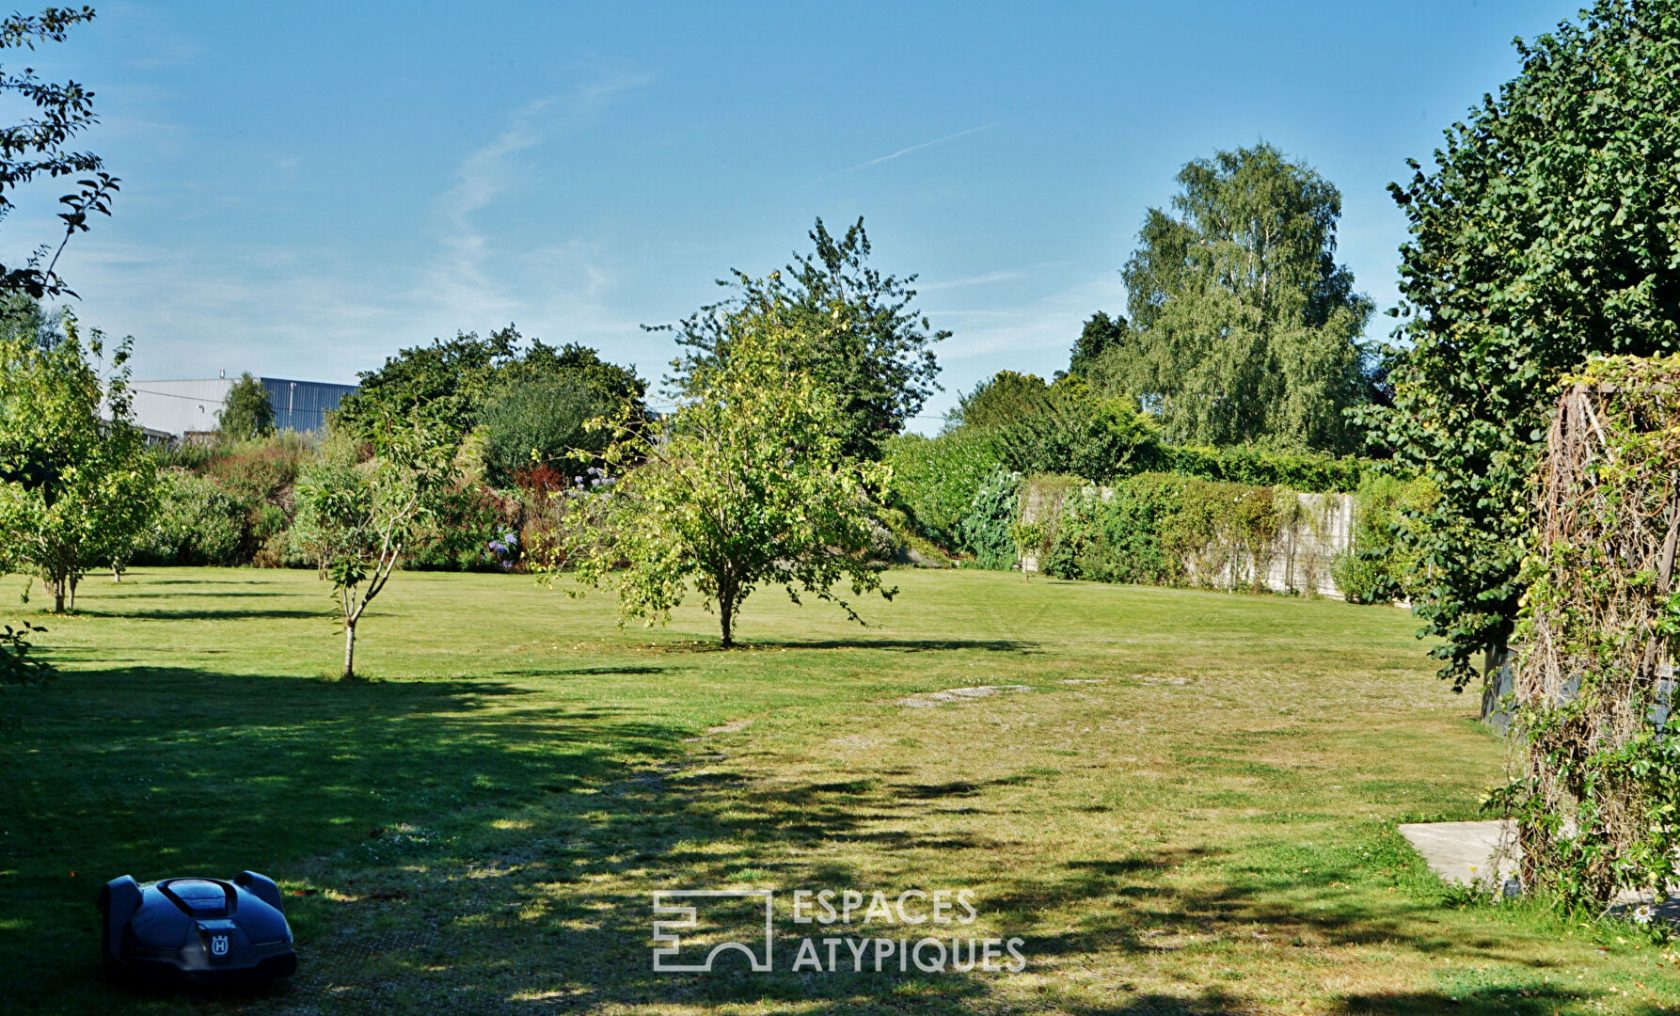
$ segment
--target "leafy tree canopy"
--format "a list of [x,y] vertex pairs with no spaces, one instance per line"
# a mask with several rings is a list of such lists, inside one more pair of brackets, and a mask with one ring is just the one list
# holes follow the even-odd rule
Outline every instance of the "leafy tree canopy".
[[0,334],[9,339],[17,339],[32,343],[44,350],[52,350],[64,339],[66,311],[62,308],[49,310],[37,299],[24,292],[18,291],[0,296]]
[[1045,411],[1050,403],[1050,385],[1035,375],[1003,370],[976,385],[973,390],[960,396],[951,421],[961,426],[984,428],[1005,426]]
[[267,391],[262,384],[249,373],[244,373],[231,388],[219,417],[218,430],[221,437],[233,441],[244,441],[273,434],[276,428],[274,411]]
[[1071,353],[1068,374],[1082,376],[1111,349],[1117,349],[1124,346],[1130,331],[1126,317],[1120,316],[1111,317],[1105,312],[1099,311],[1086,321]]
[[881,589],[880,566],[872,561],[875,533],[872,508],[884,493],[890,471],[877,463],[855,460],[845,450],[852,420],[842,408],[842,396],[805,367],[811,349],[831,340],[808,329],[849,330],[849,320],[815,318],[799,307],[756,302],[736,310],[725,322],[727,356],[696,365],[678,410],[646,432],[633,427],[622,430],[604,455],[609,481],[570,496],[577,518],[560,559],[587,582],[615,584],[625,615],[662,620],[693,588],[718,612],[723,647],[731,647],[740,604],[760,585],[782,585],[795,603],[805,594],[834,602],[855,619],[857,615],[839,585],[856,595]]
[[1576,21],[1519,48],[1522,71],[1451,127],[1427,170],[1414,161],[1411,180],[1390,188],[1409,221],[1410,238],[1402,248],[1400,348],[1391,357],[1395,408],[1382,416],[1397,460],[1431,477],[1440,497],[1419,519],[1420,550],[1431,580],[1418,608],[1433,633],[1445,637],[1443,673],[1459,687],[1476,676],[1482,650],[1501,652],[1511,632],[1522,588],[1518,572],[1533,521],[1529,482],[1560,378],[1594,353],[1650,354],[1680,347],[1680,88],[1680,8],[1671,3],[1598,0]]
[[1122,270],[1129,293],[1129,322],[1122,340],[1109,342],[1084,369],[1101,388],[1128,396],[1158,416],[1169,441],[1217,445],[1253,443],[1288,449],[1349,453],[1361,447],[1361,436],[1343,412],[1368,401],[1367,355],[1360,338],[1373,305],[1354,290],[1352,274],[1334,260],[1341,194],[1322,176],[1266,143],[1189,162],[1177,177],[1181,188],[1168,211],[1150,208],[1139,236],[1140,245]]
[[709,371],[730,357],[736,316],[772,308],[789,336],[803,339],[804,347],[792,353],[795,367],[838,394],[846,423],[843,448],[848,455],[878,460],[881,441],[902,430],[936,390],[939,367],[932,347],[951,333],[933,329],[926,317],[913,308],[915,275],[899,279],[868,266],[871,246],[861,218],[836,239],[819,218],[809,235],[815,251],[796,255],[786,268],[759,280],[737,270],[717,284],[734,290],[728,299],[706,307],[675,325],[655,328],[674,332],[682,352],[673,381],[681,391],[694,391]]
[[359,390],[342,401],[336,423],[355,433],[371,438],[375,422],[385,418],[405,418],[419,412],[433,425],[451,430],[459,437],[481,422],[482,412],[495,394],[506,387],[546,380],[567,380],[607,400],[633,402],[639,414],[646,384],[631,370],[602,360],[595,350],[574,343],[555,348],[533,339],[527,346],[517,329],[511,325],[483,337],[471,332],[400,351],[377,370],[361,373]]

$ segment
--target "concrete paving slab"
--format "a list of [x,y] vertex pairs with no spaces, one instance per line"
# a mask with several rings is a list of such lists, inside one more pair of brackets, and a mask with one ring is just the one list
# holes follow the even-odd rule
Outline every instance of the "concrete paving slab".
[[1400,824],[1399,831],[1423,857],[1433,871],[1445,881],[1461,885],[1484,884],[1492,888],[1516,877],[1519,870],[1515,828],[1508,820]]
[[[1436,874],[1450,884],[1484,886],[1491,892],[1515,895],[1519,890],[1520,855],[1514,823],[1506,820],[1402,824],[1397,828]],[[1613,916],[1629,917],[1642,922],[1657,918],[1680,924],[1680,886],[1670,888],[1669,899],[1657,904],[1655,892],[1628,890],[1618,895],[1606,912]]]

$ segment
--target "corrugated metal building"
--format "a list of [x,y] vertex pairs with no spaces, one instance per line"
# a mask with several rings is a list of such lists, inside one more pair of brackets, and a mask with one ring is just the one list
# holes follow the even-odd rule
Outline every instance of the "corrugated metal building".
[[[221,377],[212,379],[167,380],[141,380],[132,383],[134,421],[142,427],[171,434],[178,438],[188,433],[213,431],[217,428],[219,415],[236,378]],[[325,426],[325,413],[336,408],[343,397],[355,391],[356,386],[301,380],[262,377],[257,379],[267,391],[279,430],[314,431]]]

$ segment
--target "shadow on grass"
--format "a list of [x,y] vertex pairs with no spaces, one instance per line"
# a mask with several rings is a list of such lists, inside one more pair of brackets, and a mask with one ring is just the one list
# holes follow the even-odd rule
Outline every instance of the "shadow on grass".
[[[959,827],[929,832],[928,809],[1022,780],[924,782],[891,770],[850,778],[778,779],[706,753],[682,757],[681,731],[646,721],[634,706],[587,704],[569,710],[499,680],[338,683],[296,678],[240,678],[187,668],[149,667],[66,674],[57,686],[10,702],[19,725],[8,740],[0,825],[0,989],[11,1004],[84,1012],[124,1010],[132,999],[108,990],[62,993],[97,976],[91,897],[104,878],[269,869],[285,883],[303,962],[297,977],[273,994],[235,1000],[242,1011],[502,1011],[542,1004],[576,1010],[644,1005],[754,1004],[814,1011],[965,1012],[1009,1006],[993,994],[1000,974],[888,972],[803,975],[786,971],[801,929],[782,927],[776,973],[755,975],[728,965],[711,975],[654,973],[650,960],[651,889],[732,887],[930,888],[923,851],[939,851],[944,871],[1004,868],[979,905],[998,929],[1025,937],[1029,963],[1091,968],[1261,932],[1275,941],[1389,947],[1534,970],[1542,964],[1499,938],[1463,939],[1428,917],[1438,904],[1426,898],[1374,900],[1368,863],[1319,864],[1308,877],[1295,866],[1238,860],[1222,848],[1143,850],[1093,843],[1097,857],[1047,869],[1039,864],[1010,868],[1010,847]],[[1344,1012],[1539,1012],[1580,1000],[1568,994],[1481,988],[1457,999],[1433,991],[1347,997]],[[1112,987],[1102,1005],[1049,995],[1045,1006],[1083,1014],[1214,1013],[1255,1009],[1237,986],[1179,997]],[[852,855],[879,862],[869,873],[834,855],[834,843],[867,844]],[[1175,877],[1222,862],[1225,881]]]
[[[25,1009],[58,1005],[62,1011],[121,1010],[126,996],[110,991],[86,998],[64,997],[65,986],[97,982],[94,894],[105,880],[127,872],[144,879],[186,874],[231,875],[247,867],[292,879],[306,858],[328,871],[374,870],[401,861],[439,872],[460,870],[469,861],[451,853],[462,822],[546,802],[568,802],[558,813],[583,809],[578,790],[622,778],[634,764],[673,754],[678,732],[607,705],[572,709],[521,704],[530,691],[496,681],[332,682],[300,678],[232,676],[183,667],[118,668],[64,673],[53,685],[5,703],[13,729],[2,746],[6,783],[0,795],[0,993]],[[360,895],[358,886],[328,882],[336,892]]]
[[[252,572],[251,577],[229,578],[198,576],[190,578],[178,578],[147,569],[139,570],[132,569],[124,572],[124,579],[122,583],[112,585],[139,585],[154,586],[177,585],[210,586],[237,585],[252,585],[259,581]],[[239,574],[238,570],[229,568],[222,570],[234,574]]]
[[[1445,1012],[1499,1016],[1541,1016],[1558,1012],[1565,1006],[1588,1001],[1592,996],[1547,986],[1518,989],[1477,989],[1451,995],[1439,992],[1405,992],[1352,996],[1335,1011],[1352,1014],[1407,1014]],[[1674,1010],[1655,1006],[1633,1007],[1622,1006],[1617,1011],[1636,1015],[1670,1013]]]
[[217,589],[215,590],[171,590],[168,594],[171,599],[188,598],[212,598],[216,599],[243,598],[257,598],[296,597],[295,593],[290,592],[254,589]]

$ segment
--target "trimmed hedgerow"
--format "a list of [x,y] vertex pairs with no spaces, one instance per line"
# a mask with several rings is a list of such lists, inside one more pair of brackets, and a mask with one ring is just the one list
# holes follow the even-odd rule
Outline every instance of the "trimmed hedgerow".
[[1374,464],[1367,460],[1318,454],[1274,452],[1245,446],[1217,448],[1189,446],[1163,446],[1153,469],[1210,480],[1269,487],[1286,487],[1303,493],[1344,493],[1354,491]]

